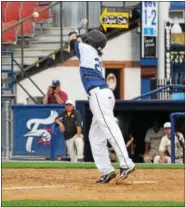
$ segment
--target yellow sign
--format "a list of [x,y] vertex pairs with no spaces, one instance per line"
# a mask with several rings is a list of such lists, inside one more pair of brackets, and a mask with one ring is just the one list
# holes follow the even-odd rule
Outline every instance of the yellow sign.
[[107,28],[125,28],[127,29],[129,25],[128,22],[129,24],[129,13],[123,12],[109,12],[108,13],[107,8],[105,8],[101,16],[100,17],[100,22],[104,30],[107,31]]

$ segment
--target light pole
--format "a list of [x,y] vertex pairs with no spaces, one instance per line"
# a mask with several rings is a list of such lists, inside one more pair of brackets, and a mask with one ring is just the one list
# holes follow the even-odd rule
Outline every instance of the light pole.
[[164,79],[165,77],[165,21],[169,19],[169,11],[170,3],[168,2],[159,2],[159,19],[158,32],[159,30],[158,37],[158,66],[157,75],[158,79]]

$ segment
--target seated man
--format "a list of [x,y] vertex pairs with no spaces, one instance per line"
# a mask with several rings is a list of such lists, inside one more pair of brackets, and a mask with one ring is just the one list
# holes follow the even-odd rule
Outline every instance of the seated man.
[[59,115],[55,120],[55,121],[59,126],[60,130],[64,133],[64,137],[66,141],[66,144],[68,152],[71,162],[82,162],[84,157],[83,152],[84,148],[84,144],[82,132],[82,125],[81,127],[82,122],[81,117],[79,111],[75,109],[75,105],[72,100],[67,100],[65,105],[66,105],[65,111],[59,114]]
[[160,127],[160,125],[157,119],[154,119],[153,122],[153,127],[148,129],[145,138],[145,145],[144,162],[147,163],[152,163],[154,156],[157,155],[159,147],[159,146],[161,139],[164,135],[164,133],[162,127]]
[[[162,163],[171,163],[171,156],[170,158],[171,152],[171,124],[170,122],[166,122],[164,125],[164,128],[165,136],[162,137],[159,148],[159,155],[156,155],[154,158],[154,162],[155,164]],[[177,132],[175,136],[175,162],[178,163],[183,163],[183,156],[184,142],[184,138],[182,134],[178,132]]]

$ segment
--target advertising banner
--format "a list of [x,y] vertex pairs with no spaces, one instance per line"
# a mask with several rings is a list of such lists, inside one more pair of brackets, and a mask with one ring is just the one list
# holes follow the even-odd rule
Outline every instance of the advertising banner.
[[107,28],[111,28],[124,29],[128,29],[129,27],[129,13],[127,12],[110,12],[105,8],[100,17],[100,22],[105,32],[107,31]]

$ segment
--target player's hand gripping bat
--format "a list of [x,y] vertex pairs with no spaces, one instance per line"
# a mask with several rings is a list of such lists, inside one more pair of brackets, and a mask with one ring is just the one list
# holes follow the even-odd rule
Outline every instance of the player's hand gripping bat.
[[[71,32],[70,31],[69,36],[76,33],[76,35],[79,35],[80,33],[80,31],[83,27],[84,29],[84,27],[88,22],[89,21],[85,18],[81,20],[78,25],[76,29],[74,29],[76,30]],[[70,42],[68,45],[68,52],[70,52]]]

